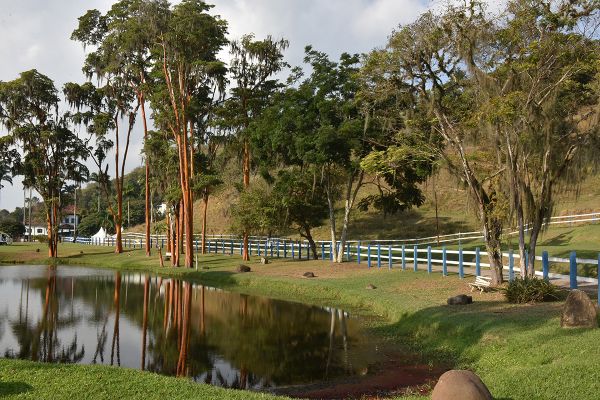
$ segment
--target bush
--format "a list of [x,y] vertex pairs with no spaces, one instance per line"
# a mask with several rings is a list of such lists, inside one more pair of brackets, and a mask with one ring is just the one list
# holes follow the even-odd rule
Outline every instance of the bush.
[[561,296],[561,292],[559,288],[547,281],[542,279],[525,277],[527,278],[517,278],[510,282],[504,290],[508,303],[529,303],[555,301],[559,300]]
[[36,241],[42,243],[47,243],[48,241],[48,236],[46,235],[34,235],[33,238]]

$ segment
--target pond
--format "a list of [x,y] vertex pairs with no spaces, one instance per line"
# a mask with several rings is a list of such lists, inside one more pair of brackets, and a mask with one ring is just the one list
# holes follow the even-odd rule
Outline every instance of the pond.
[[7,266],[0,268],[0,353],[3,357],[53,362],[114,365],[145,370],[167,375],[191,377],[195,381],[226,387],[268,391],[327,381],[331,379],[364,375],[384,357],[380,343],[365,332],[363,321],[340,309],[318,307],[229,292],[183,281],[136,273],[129,273],[79,267]]

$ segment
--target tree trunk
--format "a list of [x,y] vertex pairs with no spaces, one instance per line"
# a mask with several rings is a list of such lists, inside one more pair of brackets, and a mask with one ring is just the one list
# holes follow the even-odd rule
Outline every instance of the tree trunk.
[[172,259],[172,266],[177,267],[179,266],[179,257],[181,245],[181,236],[180,231],[181,233],[180,224],[181,226],[180,219],[181,219],[180,212],[180,204],[177,204],[174,208],[174,212],[173,216],[174,222],[173,226],[174,230],[174,240],[171,259]]
[[519,264],[520,270],[520,276],[523,277],[527,276],[526,258],[525,228],[525,224],[522,205],[521,205],[520,200],[517,207],[518,238],[519,242],[519,254],[520,260]]
[[115,247],[115,254],[119,254],[123,253],[122,234],[122,192],[117,193],[117,215],[115,219],[116,238]]
[[329,172],[327,172],[327,176],[326,178],[327,182],[326,187],[326,192],[328,204],[330,225],[331,244],[332,258],[334,261],[337,260],[337,250],[336,227],[334,202],[330,179]]
[[347,238],[347,229],[348,231],[350,213],[352,209],[358,192],[362,184],[365,172],[361,171],[355,188],[353,188],[355,173],[352,173],[349,178],[347,186],[345,204],[343,224],[340,242],[340,246],[339,251],[335,260],[339,263],[343,262],[344,251]]
[[[247,189],[249,187],[250,173],[250,153],[249,144],[246,139],[244,142],[243,167],[243,179],[244,189]],[[248,240],[249,235],[247,230],[244,230],[243,235],[243,261],[249,261]]]
[[184,217],[185,237],[185,268],[193,268],[194,245],[193,226],[193,196],[191,190],[188,189],[187,194],[187,199],[184,205],[185,207]]
[[306,228],[304,233],[300,233],[301,235],[302,236],[306,238],[309,243],[310,248],[313,255],[314,260],[318,260],[319,256],[317,251],[317,247],[313,237],[310,231],[310,229]]
[[[56,256],[54,245],[54,233],[53,235],[54,228],[52,220],[52,215],[54,211],[52,206],[47,212],[47,226],[48,248],[48,257],[51,258],[55,258]],[[31,225],[30,227],[30,231],[31,229]]]
[[209,198],[209,194],[207,189],[204,190],[202,201],[203,199],[203,213],[202,226],[201,249],[201,254],[205,255],[206,251],[206,237],[207,215],[207,211]]
[[542,218],[538,214],[538,216],[531,226],[530,236],[528,250],[529,251],[528,258],[527,277],[533,277],[535,273],[535,258],[537,241],[540,233],[543,226],[543,222]]
[[498,219],[485,214],[481,211],[482,207],[480,207],[480,212],[482,212],[482,221],[484,229],[484,239],[490,265],[490,269],[492,273],[492,286],[500,286],[503,282],[503,269],[501,245],[502,223]]
[[[151,244],[150,246],[151,239],[150,235],[151,221],[151,213],[152,211],[150,205],[150,185],[149,183],[150,167],[148,160],[148,157],[145,157],[145,250],[146,256],[151,256]],[[148,134],[147,121],[145,109],[145,100],[143,92],[140,92],[139,100],[140,100],[142,118],[144,133],[144,141],[146,141]]]

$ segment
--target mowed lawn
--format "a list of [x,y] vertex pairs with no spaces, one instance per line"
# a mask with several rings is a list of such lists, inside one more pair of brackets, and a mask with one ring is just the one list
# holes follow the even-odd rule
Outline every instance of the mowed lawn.
[[[564,330],[559,327],[561,303],[549,303],[534,305],[510,305],[505,302],[501,293],[473,293],[475,303],[465,307],[444,305],[448,296],[468,292],[467,282],[473,278],[461,280],[455,275],[443,278],[440,274],[371,268],[355,264],[333,265],[325,261],[274,261],[268,265],[259,265],[256,257],[249,264],[253,271],[245,274],[236,274],[235,269],[240,262],[239,256],[200,256],[198,271],[172,267],[159,268],[156,256],[147,259],[141,250],[129,251],[120,255],[113,254],[112,248],[66,244],[59,247],[60,263],[146,271],[181,277],[230,290],[322,305],[331,305],[381,317],[370,320],[373,331],[395,343],[400,348],[406,347],[419,354],[432,365],[441,364],[451,367],[472,369],[482,377],[496,399],[597,399],[600,387],[600,330]],[[0,364],[0,395],[9,398],[206,398],[252,398],[249,393],[230,391],[190,383],[184,379],[169,378],[141,372],[104,367],[70,366],[49,366],[26,362],[2,360]],[[0,263],[46,263],[44,244],[17,244],[0,248]],[[302,273],[312,271],[317,277],[313,279],[302,278]],[[365,288],[369,282],[378,287],[374,291]]]

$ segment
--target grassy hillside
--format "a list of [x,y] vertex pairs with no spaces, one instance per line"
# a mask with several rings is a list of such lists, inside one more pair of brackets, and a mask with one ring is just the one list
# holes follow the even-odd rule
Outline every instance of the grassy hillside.
[[[362,211],[355,209],[351,217],[352,221],[349,231],[349,238],[382,239],[396,239],[432,236],[436,234],[435,199],[434,192],[437,192],[438,217],[440,234],[447,234],[480,230],[475,214],[474,205],[467,192],[453,177],[443,170],[436,179],[435,184],[431,180],[422,186],[426,200],[421,207],[393,215],[385,216],[376,210]],[[563,215],[600,210],[600,175],[594,175],[585,180],[577,190],[567,192],[559,196],[555,213],[557,215]],[[212,214],[209,219],[213,232],[227,232],[229,224],[228,215],[229,201],[236,199],[231,194],[223,193],[224,197],[218,196],[212,204],[209,210]],[[329,225],[324,225],[313,232],[318,239],[327,239],[329,235]],[[359,194],[359,199],[373,193],[375,189],[367,186]],[[338,222],[342,219],[342,203],[339,203]]]
[[[436,235],[435,202],[434,192],[437,192],[437,199],[440,234],[445,234],[480,230],[475,217],[474,205],[467,192],[454,178],[443,170],[437,177],[422,186],[426,200],[421,207],[393,215],[386,216],[375,210],[361,211],[356,209],[352,212],[349,238],[378,239],[398,239],[431,236]],[[600,175],[593,175],[583,181],[579,188],[563,193],[558,199],[554,215],[563,215],[600,210]],[[229,187],[210,197],[207,228],[208,234],[230,233],[230,204],[236,201],[237,195],[235,189]],[[203,208],[201,201],[196,201],[194,208],[195,231],[200,232]],[[325,220],[324,225],[314,230],[313,234],[318,239],[329,239],[329,228]],[[367,185],[359,194],[358,199],[374,193],[376,189]],[[343,203],[339,202],[337,217],[341,223]],[[143,232],[143,228],[139,225],[129,231]],[[295,236],[293,231],[288,233],[291,237]]]

